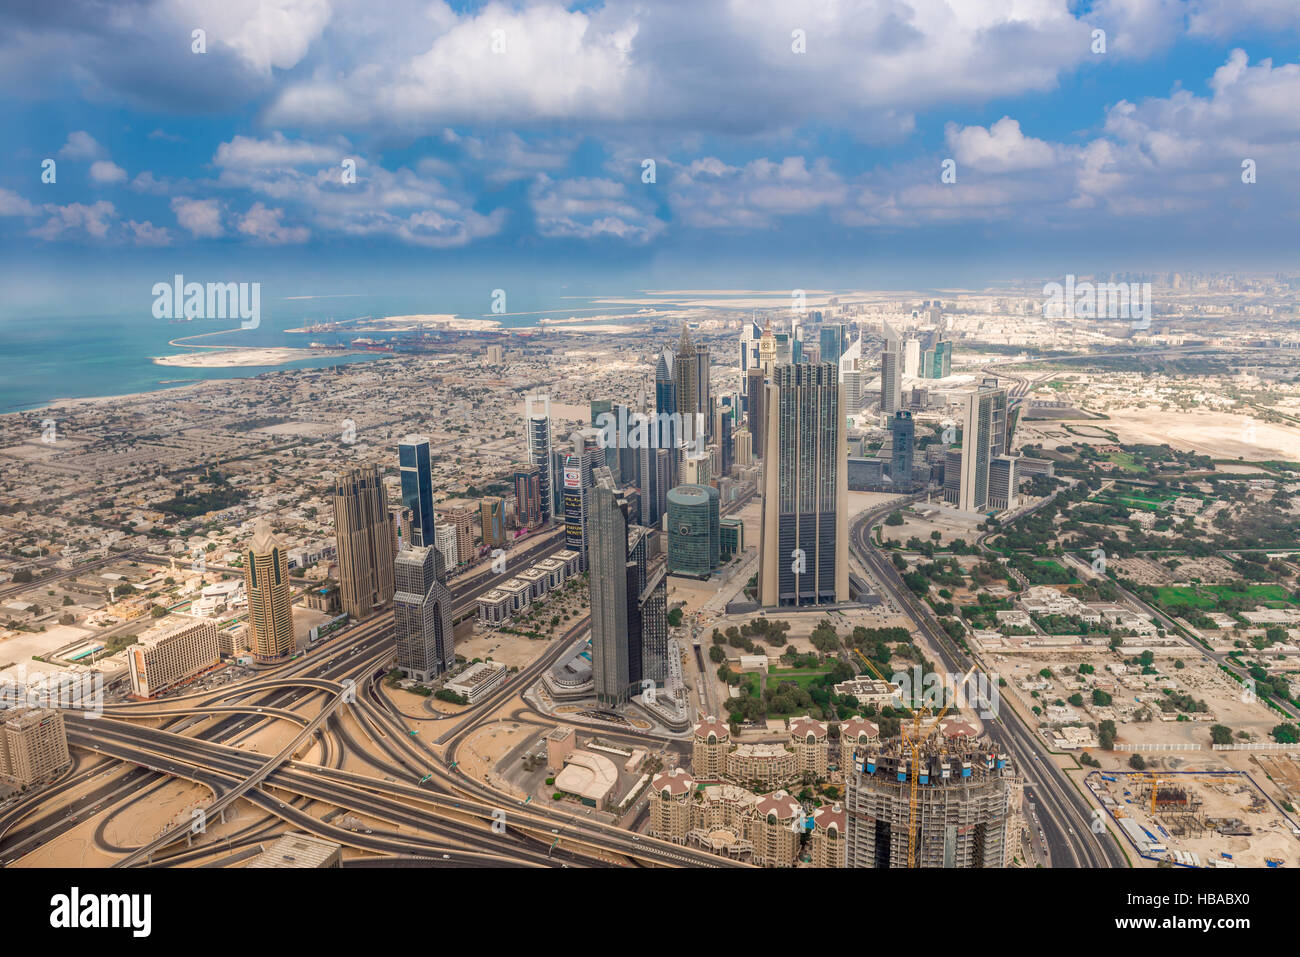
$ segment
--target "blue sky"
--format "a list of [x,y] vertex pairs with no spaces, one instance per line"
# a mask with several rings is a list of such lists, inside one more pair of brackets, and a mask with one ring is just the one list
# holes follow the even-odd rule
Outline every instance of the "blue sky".
[[[527,283],[596,291],[657,286],[936,287],[1069,272],[1192,269],[1261,273],[1295,266],[1300,222],[1300,21],[1294,0],[880,0],[455,4],[373,0],[140,0],[124,3],[68,2],[9,5],[0,15],[1,118],[9,135],[0,177],[0,228],[9,311],[98,297],[128,303],[139,286],[170,275],[275,281],[286,294],[345,292],[399,285],[464,289]],[[655,183],[642,182],[643,160],[655,160]],[[955,163],[956,183],[940,181],[944,160]],[[45,159],[55,161],[55,183],[40,180]],[[1256,183],[1242,183],[1244,161],[1254,161]],[[355,162],[356,182],[344,182],[343,163]],[[201,28],[206,53],[192,50]]]

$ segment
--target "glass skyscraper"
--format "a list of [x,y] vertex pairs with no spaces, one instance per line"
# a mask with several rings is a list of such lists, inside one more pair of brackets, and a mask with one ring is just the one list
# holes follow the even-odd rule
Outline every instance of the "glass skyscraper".
[[402,505],[411,511],[412,544],[419,546],[434,545],[436,520],[433,501],[430,442],[425,436],[409,435],[399,445],[399,465],[401,485]]

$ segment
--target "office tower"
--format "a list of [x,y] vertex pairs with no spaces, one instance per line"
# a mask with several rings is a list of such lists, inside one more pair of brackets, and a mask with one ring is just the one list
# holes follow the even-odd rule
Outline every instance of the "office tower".
[[884,415],[891,416],[901,408],[901,372],[900,365],[901,355],[897,348],[897,339],[886,343],[885,349],[881,354],[881,381],[880,410]]
[[626,405],[616,404],[612,411],[618,424],[617,435],[618,444],[616,450],[615,462],[611,462],[607,449],[607,462],[613,472],[616,461],[617,470],[614,474],[617,481],[622,484],[633,484],[636,478],[638,463],[637,450],[628,439],[628,423],[632,420],[633,412]]
[[733,460],[733,447],[731,439],[733,418],[732,407],[728,401],[730,397],[726,395],[719,397],[720,401],[713,409],[713,440],[719,451],[719,467],[718,476],[726,476],[730,474]]
[[593,682],[597,701],[608,707],[624,704],[629,698],[630,670],[628,644],[628,582],[627,561],[628,527],[611,481],[604,480],[591,491],[590,539],[588,553]]
[[920,376],[921,343],[918,339],[908,339],[904,345],[903,376],[914,378]]
[[451,595],[445,583],[445,573],[441,555],[436,547],[414,547],[403,551],[394,562],[394,628],[397,652],[397,665],[409,677],[422,682],[428,681],[449,670],[455,664]]
[[211,619],[188,619],[180,623],[161,625],[147,631],[138,637],[136,643],[128,647],[128,666],[133,698],[146,699],[182,684],[220,663],[220,651],[216,624]]
[[52,776],[71,763],[63,714],[58,709],[35,707],[16,707],[0,711],[0,779],[18,788],[25,788]]
[[425,436],[409,435],[399,445],[399,466],[401,485],[402,505],[410,510],[412,515],[412,536],[407,543],[421,546],[432,544],[436,521],[434,513],[430,444]]
[[[851,868],[908,868],[913,821],[916,827],[912,862],[915,867],[993,868],[1006,866],[1008,821],[1011,808],[1011,762],[989,742],[947,738],[942,734],[923,743],[916,769],[911,766],[911,751],[894,740],[857,749],[852,767],[846,769],[846,865]],[[915,813],[912,808],[912,773],[918,774]]]
[[748,376],[749,382],[746,404],[748,429],[753,437],[753,451],[755,456],[761,457],[764,444],[763,438],[766,413],[765,403],[766,395],[766,376],[761,367],[750,371]]
[[791,336],[787,333],[779,332],[774,334],[775,346],[775,354],[774,365],[789,364],[794,361],[792,357],[791,346]]
[[778,365],[767,389],[768,410],[760,540],[759,601],[764,607],[840,602],[849,600],[847,545],[847,441],[837,368],[833,363]]
[[552,448],[551,455],[551,479],[552,501],[551,512],[556,522],[562,524],[564,520],[563,473],[566,461],[569,453],[559,448]]
[[735,465],[742,468],[754,463],[753,451],[754,447],[753,437],[747,429],[742,429],[733,433],[734,453],[734,461]]
[[483,545],[489,548],[503,547],[507,541],[506,530],[505,499],[493,496],[482,499],[480,503],[480,521]]
[[696,442],[696,433],[701,421],[707,438],[712,438],[711,401],[709,374],[709,351],[704,348],[696,348],[691,338],[688,327],[683,325],[677,353],[673,365],[676,387],[676,401],[681,423],[682,443],[688,445]]
[[540,492],[542,507],[542,523],[549,523],[555,515],[554,500],[557,485],[552,443],[550,420],[548,412],[532,412],[526,422],[528,453],[528,462],[539,470]]
[[1017,503],[1016,487],[1017,481],[1017,458],[1009,455],[998,455],[989,464],[989,489],[988,506],[990,510],[1003,511],[1015,507]]
[[658,526],[662,517],[667,512],[667,492],[677,484],[677,471],[671,450],[661,448],[655,451],[654,463],[655,477],[655,526]]
[[457,556],[461,565],[471,562],[477,556],[474,544],[474,525],[479,513],[473,506],[462,499],[453,504],[449,503],[440,511],[445,523],[455,526],[457,538]]
[[688,453],[682,464],[681,483],[697,485],[708,485],[712,478],[711,457],[707,450],[702,453]]
[[910,489],[912,485],[912,473],[913,467],[915,426],[910,411],[897,411],[889,424],[892,442],[892,450],[890,468],[890,478],[895,487],[901,490]]
[[757,323],[751,320],[742,322],[739,346],[739,363],[741,378],[741,387],[744,394],[748,395],[748,373],[752,370],[760,368],[759,344],[762,336],[762,332]]
[[820,331],[820,361],[838,363],[847,346],[847,326],[841,323],[823,324]]
[[659,355],[656,366],[655,381],[655,401],[656,423],[654,430],[657,447],[667,451],[670,468],[668,485],[659,494],[661,501],[668,488],[677,483],[676,475],[679,468],[681,437],[679,430],[673,424],[679,408],[674,354],[666,348]]
[[459,565],[458,533],[457,528],[451,524],[438,524],[435,530],[435,537],[436,547],[442,557],[443,567],[448,575]]
[[706,579],[718,568],[720,555],[719,492],[716,488],[695,484],[683,484],[670,491],[668,497],[668,531],[667,568],[669,574]]
[[963,420],[958,508],[968,512],[980,512],[989,508],[989,468],[992,461],[1004,453],[1006,437],[1007,394],[1005,389],[988,386],[981,386],[967,394]]
[[542,502],[542,470],[533,464],[517,467],[514,476],[516,503],[516,522],[521,528],[534,529],[542,524],[543,507]]
[[[602,420],[602,416],[610,416],[614,422],[613,441],[606,445],[603,451],[603,464],[609,467],[616,483],[623,481],[621,474],[621,466],[619,450],[625,444],[623,426],[626,421],[626,407],[614,404],[611,400],[590,400],[590,423],[593,428],[603,428],[607,419]],[[619,413],[620,409],[624,410],[620,420]]]
[[923,366],[922,377],[932,379],[938,379],[945,378],[951,374],[952,342],[949,339],[936,342],[933,348],[926,350]]
[[489,365],[498,366],[502,365],[504,360],[504,350],[502,346],[498,345],[489,345],[486,351],[486,360]]
[[770,317],[765,322],[759,345],[759,355],[760,367],[765,377],[770,377],[777,360],[777,349],[776,340],[771,327]]
[[415,544],[414,516],[410,508],[399,505],[389,507],[389,520],[392,534],[394,553],[404,548],[410,547]]
[[349,469],[334,485],[333,499],[341,604],[345,613],[355,619],[365,618],[391,600],[394,588],[392,576],[394,556],[387,512],[387,500],[380,470],[376,465]]
[[[294,648],[291,590],[286,550],[265,521],[258,521],[251,543],[245,555],[244,581],[248,605],[248,645],[259,660],[272,660],[286,655]],[[391,542],[386,510],[381,504],[376,519],[376,536],[380,540],[385,555],[389,552]],[[341,534],[338,551],[341,568],[343,563],[343,545]],[[378,479],[378,470],[374,469],[376,483]],[[338,524],[336,503],[336,529]]]
[[604,454],[599,445],[599,436],[595,430],[585,429],[579,431],[579,447],[565,455],[562,473],[563,477],[562,494],[566,547],[582,556],[580,564],[584,570],[588,567],[586,554],[587,528],[589,523],[590,495],[594,469],[603,467]]
[[960,506],[961,498],[962,451],[959,447],[946,450],[944,457],[944,468],[943,499],[945,503],[955,506]]
[[806,358],[803,350],[802,333],[802,328],[796,326],[791,335],[790,342],[790,362],[797,363],[805,362]]

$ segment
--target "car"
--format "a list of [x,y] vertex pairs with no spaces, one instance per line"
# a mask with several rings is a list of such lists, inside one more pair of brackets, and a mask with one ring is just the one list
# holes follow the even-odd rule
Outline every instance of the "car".
[[283,809],[287,806],[282,802],[279,803],[279,808]]
[[449,854],[442,854],[442,859],[447,860],[451,859]]

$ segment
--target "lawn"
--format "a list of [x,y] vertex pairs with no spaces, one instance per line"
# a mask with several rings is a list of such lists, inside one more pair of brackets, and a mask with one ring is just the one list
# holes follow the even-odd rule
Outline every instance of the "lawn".
[[783,681],[793,681],[805,689],[829,673],[829,669],[772,669],[769,673],[769,686],[773,687]]
[[1221,599],[1244,596],[1262,602],[1295,603],[1294,599],[1284,586],[1273,584],[1257,584],[1248,586],[1244,591],[1237,591],[1226,585],[1200,585],[1200,591],[1188,586],[1163,586],[1156,589],[1158,598],[1161,603],[1168,606],[1187,606],[1199,608],[1211,608],[1216,606]]

